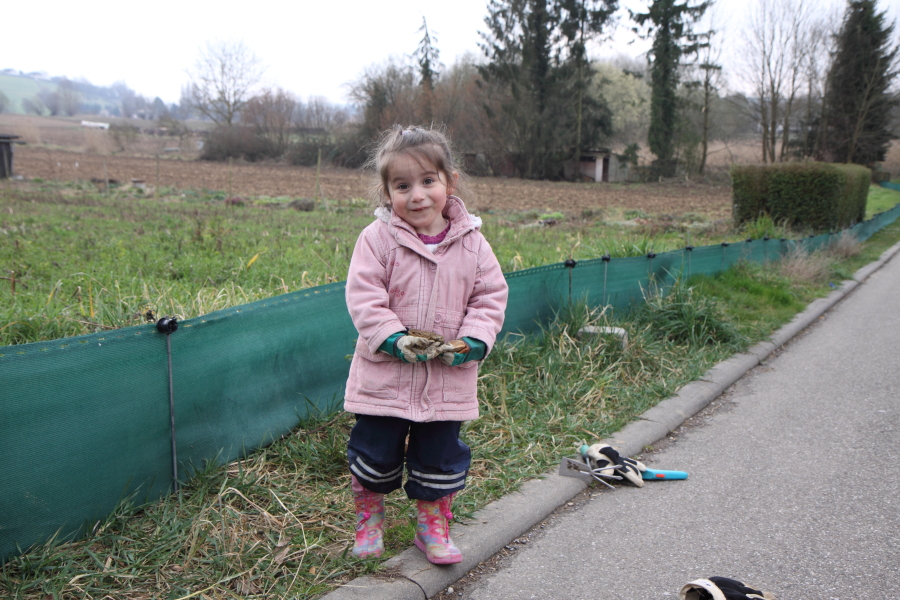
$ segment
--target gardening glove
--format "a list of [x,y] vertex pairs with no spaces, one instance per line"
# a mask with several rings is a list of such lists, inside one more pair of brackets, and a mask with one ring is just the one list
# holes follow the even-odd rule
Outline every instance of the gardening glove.
[[436,357],[442,352],[443,338],[437,334],[412,329],[405,332],[399,332],[392,335],[381,345],[379,349],[408,363],[423,362]]
[[775,596],[770,593],[754,589],[745,585],[741,582],[733,579],[722,577],[711,577],[707,579],[700,579],[689,583],[683,586],[679,593],[680,600],[746,600],[757,599],[774,600]]
[[594,444],[588,448],[586,455],[590,461],[594,463],[593,467],[603,469],[602,473],[606,475],[618,475],[622,476],[637,487],[643,487],[642,473],[647,467],[640,462],[630,458],[620,456],[617,450],[607,444]]
[[474,338],[465,337],[458,340],[453,340],[443,346],[443,352],[440,356],[440,360],[448,366],[456,366],[465,362],[482,360],[486,354],[486,344]]

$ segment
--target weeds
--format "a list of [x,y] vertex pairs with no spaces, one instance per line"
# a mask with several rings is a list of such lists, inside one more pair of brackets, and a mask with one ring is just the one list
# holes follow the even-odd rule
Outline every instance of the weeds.
[[655,294],[645,298],[645,303],[635,310],[635,322],[640,326],[646,326],[652,334],[661,339],[675,344],[686,345],[691,351],[713,346],[734,352],[747,348],[748,340],[732,323],[727,320],[718,300],[713,297],[698,295],[682,281],[677,281],[666,294]]
[[779,263],[779,271],[784,277],[810,285],[819,285],[827,282],[832,275],[831,259],[825,252],[819,251],[809,252],[798,246],[788,252]]
[[830,243],[827,250],[827,254],[837,260],[845,260],[859,255],[861,251],[861,245],[853,233],[849,231],[842,231],[839,236]]
[[774,220],[767,214],[762,214],[753,221],[748,221],[743,224],[741,228],[742,233],[748,238],[757,239],[771,238],[778,239],[788,237],[790,230],[786,220],[776,224]]

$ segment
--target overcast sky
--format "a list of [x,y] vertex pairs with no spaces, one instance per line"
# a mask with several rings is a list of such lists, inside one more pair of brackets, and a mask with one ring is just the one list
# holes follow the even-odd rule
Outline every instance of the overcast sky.
[[[43,71],[49,75],[86,79],[95,85],[109,85],[119,80],[146,97],[160,96],[166,103],[177,102],[201,47],[213,40],[241,40],[264,64],[266,83],[287,89],[305,100],[316,94],[336,103],[347,102],[347,84],[358,79],[367,66],[384,62],[391,56],[411,55],[422,35],[418,31],[424,17],[437,35],[441,61],[448,66],[468,51],[480,57],[478,32],[486,29],[487,0],[319,0],[227,2],[202,2],[194,0],[143,2],[96,0],[92,2],[10,0],[2,4],[3,50],[0,56],[0,69],[10,68],[26,72]],[[736,53],[751,0],[718,0],[718,14],[727,53]],[[624,18],[612,40],[592,49],[593,58],[611,57],[619,53],[639,55],[647,49],[646,42],[627,43],[634,39]],[[879,0],[878,7],[895,20],[900,12],[900,0]],[[845,7],[845,0],[807,0],[826,10]],[[640,8],[641,0],[622,0]]]

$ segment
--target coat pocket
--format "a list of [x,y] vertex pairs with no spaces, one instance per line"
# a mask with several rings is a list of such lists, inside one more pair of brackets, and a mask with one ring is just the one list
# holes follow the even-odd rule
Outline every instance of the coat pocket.
[[382,352],[370,353],[364,343],[357,343],[356,352],[351,365],[350,381],[355,382],[355,391],[359,396],[383,399],[396,399],[399,392],[401,361]]
[[443,367],[443,401],[450,403],[477,403],[477,392],[478,362],[472,361],[453,367]]

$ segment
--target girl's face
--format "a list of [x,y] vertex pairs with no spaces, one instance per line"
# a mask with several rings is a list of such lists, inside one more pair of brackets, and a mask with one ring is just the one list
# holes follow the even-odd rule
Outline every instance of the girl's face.
[[418,234],[434,236],[439,234],[446,228],[446,221],[442,214],[446,204],[448,195],[452,194],[459,174],[455,172],[449,175],[440,172],[430,162],[417,160],[409,155],[400,155],[395,158],[390,166],[390,178],[387,191],[394,212],[401,218],[413,227]]

